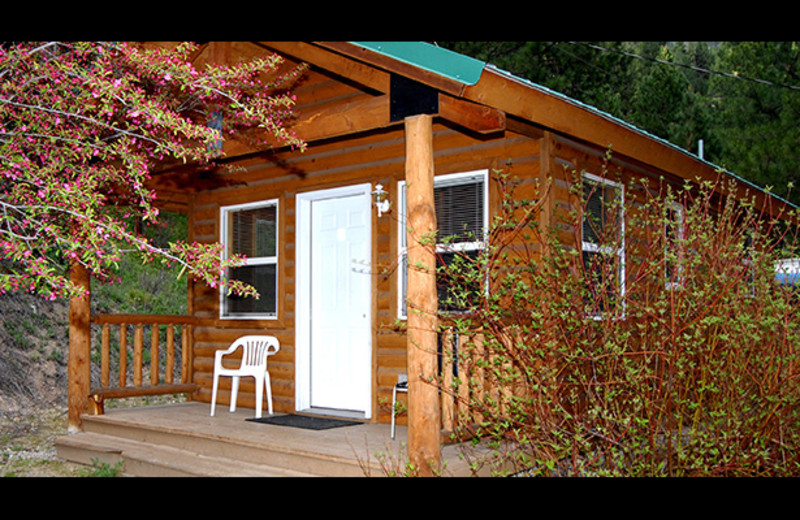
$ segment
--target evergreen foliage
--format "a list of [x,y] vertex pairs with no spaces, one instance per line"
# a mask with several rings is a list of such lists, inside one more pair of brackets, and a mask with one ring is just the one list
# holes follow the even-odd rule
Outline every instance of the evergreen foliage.
[[705,159],[761,186],[770,186],[775,194],[800,203],[800,194],[791,192],[789,185],[797,182],[800,159],[800,84],[799,79],[800,42],[749,41],[715,42],[448,42],[437,44],[480,59],[602,110],[697,155],[701,140]]

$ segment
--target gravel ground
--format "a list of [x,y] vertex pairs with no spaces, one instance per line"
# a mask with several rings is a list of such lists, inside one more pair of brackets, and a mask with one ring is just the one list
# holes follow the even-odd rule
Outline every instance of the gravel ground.
[[65,409],[57,408],[33,408],[27,407],[10,411],[5,406],[0,406],[0,477],[77,477],[92,476],[93,468],[87,466],[66,462],[57,458],[53,442],[56,437],[67,433],[67,413]]
[[[58,437],[67,434],[68,422],[68,414],[65,406],[53,406],[21,405],[17,403],[11,403],[0,394],[0,477],[102,477],[115,476],[113,468],[89,466],[65,461],[57,457],[53,441]],[[115,400],[107,404],[110,408],[134,406],[144,406],[180,402],[184,400],[184,396],[156,396]]]

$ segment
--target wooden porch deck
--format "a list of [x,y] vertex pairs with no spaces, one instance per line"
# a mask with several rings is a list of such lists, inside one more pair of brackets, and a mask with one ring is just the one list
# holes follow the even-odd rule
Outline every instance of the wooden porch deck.
[[[319,431],[263,424],[245,421],[253,416],[253,409],[241,408],[231,414],[225,406],[218,406],[214,417],[209,416],[209,404],[200,402],[189,402],[180,404],[108,410],[105,415],[84,416],[84,431],[56,439],[57,456],[66,460],[87,464],[97,461],[113,465],[123,460],[123,473],[130,476],[283,477],[343,477],[388,476],[393,471],[402,471],[405,464],[406,427],[398,426],[395,440],[390,437],[390,425],[368,423]],[[458,445],[447,445],[442,447],[442,459],[445,463],[444,476],[472,476],[469,466],[463,459]],[[491,473],[486,467],[481,474],[486,477]]]

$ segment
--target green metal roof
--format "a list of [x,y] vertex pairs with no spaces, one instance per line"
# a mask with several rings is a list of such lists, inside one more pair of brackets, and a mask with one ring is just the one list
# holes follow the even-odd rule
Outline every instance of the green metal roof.
[[477,83],[486,63],[473,58],[425,42],[399,41],[397,42],[351,42],[353,43],[404,62],[469,85]]

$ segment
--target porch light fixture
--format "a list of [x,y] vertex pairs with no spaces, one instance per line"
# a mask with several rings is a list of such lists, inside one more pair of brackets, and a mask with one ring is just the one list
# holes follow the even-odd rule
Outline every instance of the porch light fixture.
[[383,213],[389,212],[390,207],[389,194],[383,188],[382,184],[378,183],[380,184],[376,184],[375,189],[372,193],[372,197],[378,213],[378,217],[381,217]]

